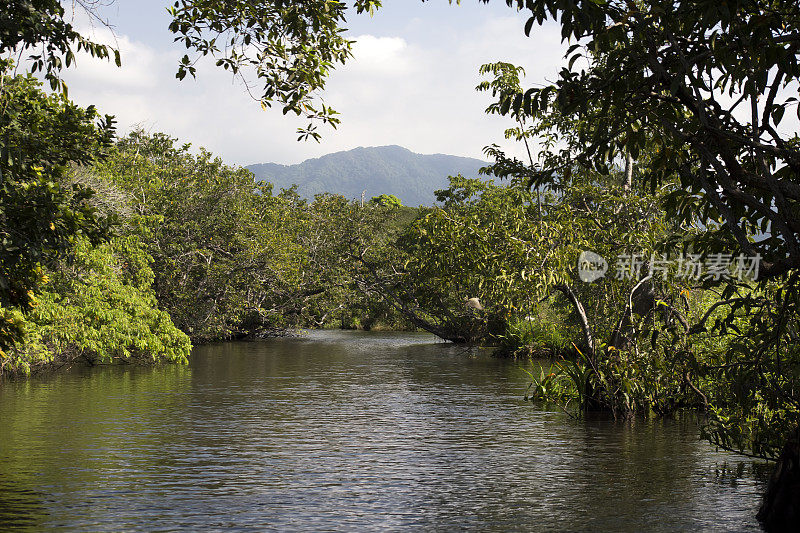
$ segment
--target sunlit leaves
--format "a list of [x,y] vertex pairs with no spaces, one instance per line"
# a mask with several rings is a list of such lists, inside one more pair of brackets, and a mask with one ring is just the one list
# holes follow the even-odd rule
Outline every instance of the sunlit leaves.
[[[533,33],[533,21],[558,20],[564,39],[574,43],[567,52],[567,64],[550,87],[500,95],[495,109],[520,121],[519,113],[535,122],[530,131],[541,139],[543,147],[536,169],[528,170],[493,147],[498,172],[537,184],[561,187],[577,165],[608,175],[629,155],[636,159],[638,177],[655,194],[664,184],[681,183],[661,200],[667,216],[679,226],[693,226],[700,231],[680,239],[700,253],[741,253],[762,258],[761,281],[749,287],[727,282],[717,283],[721,299],[709,304],[717,314],[697,331],[717,335],[715,345],[706,346],[701,338],[685,355],[697,385],[687,376],[685,382],[712,413],[706,436],[721,446],[772,456],[798,425],[797,371],[798,361],[797,339],[798,269],[800,265],[800,178],[800,149],[796,133],[786,130],[786,110],[798,107],[795,89],[800,79],[800,9],[796,1],[752,2],[656,2],[544,0],[508,0],[506,4],[531,13],[524,33]],[[703,351],[703,361],[717,361],[704,368],[693,351]],[[556,98],[543,98],[547,90]]]
[[274,102],[280,103],[284,114],[290,113],[310,119],[309,127],[298,129],[298,140],[313,139],[319,141],[320,135],[314,124],[320,123],[335,127],[339,122],[335,111],[321,101],[319,96],[331,71],[351,57],[351,42],[344,36],[342,27],[349,9],[372,14],[381,5],[379,1],[357,0],[351,9],[345,2],[334,0],[255,2],[249,0],[200,2],[195,0],[178,0],[170,9],[173,20],[168,28],[176,35],[175,40],[194,53],[194,59],[185,54],[178,66],[177,79],[196,75],[196,61],[207,55],[216,59],[216,65],[249,82],[261,84],[259,99],[263,107],[269,107]]
[[41,72],[52,90],[57,90],[66,94],[67,88],[60,76],[60,70],[74,65],[76,54],[84,53],[100,59],[113,60],[117,66],[121,66],[121,58],[118,50],[110,46],[95,42],[78,33],[66,13],[64,7],[58,0],[7,0],[0,12],[0,54],[18,52],[28,63],[32,73]]
[[[62,95],[46,95],[41,91],[39,82],[31,76],[12,77],[4,70],[5,81],[0,91],[0,222],[0,305],[26,307],[30,301],[29,290],[37,285],[36,269],[39,263],[45,262],[70,249],[75,238],[87,238],[97,242],[107,235],[113,218],[98,213],[88,201],[93,192],[84,186],[69,184],[67,178],[69,165],[86,165],[100,157],[113,136],[113,123],[110,117],[100,118],[93,107],[83,109],[71,103]],[[14,339],[0,338],[0,348],[8,346]]]

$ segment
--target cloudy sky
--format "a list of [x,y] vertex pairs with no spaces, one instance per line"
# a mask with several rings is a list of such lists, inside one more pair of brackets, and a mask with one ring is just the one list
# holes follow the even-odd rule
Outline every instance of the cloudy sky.
[[261,162],[294,163],[336,151],[357,147],[399,144],[419,153],[442,153],[482,158],[482,148],[495,141],[521,156],[521,149],[505,142],[501,133],[509,124],[506,119],[486,116],[483,111],[491,100],[489,95],[473,90],[480,80],[476,70],[482,63],[505,60],[525,67],[527,85],[554,79],[564,53],[557,25],[535,28],[530,39],[523,35],[524,16],[497,0],[485,6],[476,0],[464,0],[459,7],[444,0],[387,0],[374,17],[350,15],[347,35],[355,42],[355,57],[333,74],[324,93],[325,101],[343,114],[339,130],[324,128],[322,142],[297,142],[295,130],[307,122],[280,114],[280,109],[264,111],[230,75],[208,63],[199,64],[197,80],[178,81],[174,76],[182,51],[168,30],[167,0],[117,0],[102,12],[114,26],[114,37],[105,27],[90,28],[85,21],[75,21],[82,30],[104,41],[115,39],[122,52],[123,68],[80,56],[77,65],[65,74],[72,98],[81,105],[95,104],[103,113],[116,115],[121,133],[138,124],[152,131],[162,131],[197,146],[206,147],[229,163],[244,165]]

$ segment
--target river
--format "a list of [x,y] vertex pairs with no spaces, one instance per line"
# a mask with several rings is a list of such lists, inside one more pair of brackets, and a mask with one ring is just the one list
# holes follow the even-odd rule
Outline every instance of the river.
[[698,440],[697,424],[687,420],[617,422],[609,419],[571,420],[565,413],[523,401],[528,379],[516,362],[491,358],[488,352],[444,344],[425,334],[320,331],[301,337],[196,347],[188,366],[74,368],[67,371],[0,385],[0,529],[84,531],[228,530],[361,531],[392,529],[510,531],[760,531],[754,518],[763,486],[763,468]]

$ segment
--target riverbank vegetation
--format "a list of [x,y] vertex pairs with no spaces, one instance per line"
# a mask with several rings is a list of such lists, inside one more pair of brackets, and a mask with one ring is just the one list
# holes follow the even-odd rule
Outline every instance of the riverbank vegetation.
[[[759,516],[768,528],[795,528],[800,506],[800,478],[794,465],[800,464],[800,401],[798,385],[800,378],[800,284],[798,138],[796,131],[780,133],[786,111],[797,107],[798,53],[796,42],[800,16],[796,2],[677,3],[585,2],[578,8],[567,0],[539,0],[507,3],[531,11],[525,32],[551,18],[559,21],[563,37],[574,43],[567,52],[567,65],[552,85],[524,90],[513,80],[496,87],[498,112],[516,120],[520,135],[542,136],[547,147],[539,161],[525,165],[494,150],[498,166],[524,178],[534,187],[556,186],[577,169],[608,175],[622,160],[630,170],[635,160],[639,172],[624,184],[635,183],[656,202],[671,225],[696,231],[681,231],[663,243],[686,258],[688,252],[704,260],[704,275],[687,290],[700,296],[700,317],[681,328],[657,325],[654,311],[645,314],[643,322],[627,311],[635,306],[635,288],[620,324],[631,322],[631,339],[621,343],[615,333],[609,341],[592,339],[582,315],[586,340],[579,356],[552,373],[576,384],[570,394],[584,408],[601,408],[624,413],[649,412],[664,403],[687,404],[708,412],[704,435],[717,445],[779,462]],[[759,273],[747,279],[710,269],[708,261],[748,258],[759,263]],[[653,260],[638,276],[637,288],[657,282]],[[672,312],[676,304],[660,296],[656,304]],[[581,299],[571,298],[576,314],[583,315]]]
[[[515,356],[550,356],[552,367],[532,377],[531,398],[557,402],[576,413],[600,409],[618,416],[666,416],[686,408],[706,413],[703,435],[717,446],[787,465],[800,464],[800,183],[800,139],[779,129],[785,114],[797,107],[799,12],[796,2],[579,2],[568,0],[507,1],[509,5],[531,13],[525,32],[552,16],[572,43],[565,67],[551,86],[523,89],[520,69],[507,63],[485,64],[480,87],[496,100],[486,111],[511,120],[507,136],[527,147],[527,160],[509,157],[496,146],[487,147],[489,178],[454,176],[434,207],[410,209],[386,195],[364,202],[327,194],[304,200],[293,189],[276,191],[244,170],[162,134],[135,131],[117,140],[112,119],[71,104],[56,73],[71,62],[72,47],[106,58],[114,51],[81,38],[65,23],[59,3],[31,14],[20,1],[11,6],[31,31],[0,35],[0,53],[51,42],[50,54],[32,61],[57,93],[47,95],[33,76],[16,74],[9,59],[0,64],[0,216],[3,222],[0,258],[0,373],[23,372],[54,361],[185,360],[192,342],[264,336],[296,327],[414,327],[454,342],[492,344]],[[217,64],[235,71],[255,65],[265,88],[262,105],[280,104],[312,121],[300,137],[319,138],[314,123],[338,124],[335,112],[315,100],[328,70],[349,57],[349,45],[338,32],[346,7],[339,3],[277,3],[256,21],[248,10],[211,1],[204,11],[179,1],[171,29],[192,52],[201,55],[218,53],[203,31],[209,21],[237,43],[281,44],[282,54],[254,60],[234,47]],[[777,468],[760,516],[770,528],[791,524],[800,500],[797,468]],[[178,69],[179,78],[196,72],[188,55]],[[380,2],[355,2],[358,10],[376,9]],[[42,27],[36,13],[60,23]]]
[[[299,327],[409,327],[402,317],[366,287],[358,274],[361,256],[372,246],[377,256],[394,240],[393,235],[417,215],[418,210],[404,207],[395,197],[385,195],[363,204],[328,193],[309,201],[300,198],[292,188],[273,195],[271,183],[257,182],[248,170],[228,166],[202,149],[197,154],[168,136],[135,131],[123,138],[97,146],[88,145],[84,160],[63,158],[44,184],[65,204],[59,211],[72,217],[62,241],[56,241],[60,224],[57,209],[43,214],[43,250],[26,257],[31,238],[9,224],[5,249],[23,256],[7,260],[6,279],[10,280],[3,304],[3,373],[28,372],[33,368],[73,361],[100,362],[146,360],[185,361],[192,343],[278,334]],[[20,109],[15,119],[26,125],[34,121],[56,124],[62,103],[53,108],[28,106],[30,100],[61,102],[62,98],[47,98],[32,77],[7,77],[7,87],[23,83],[27,88],[22,97],[7,89],[7,109]],[[30,183],[13,183],[21,205],[36,205],[33,187],[46,179],[38,166]],[[88,133],[100,131],[91,124],[93,110],[69,109],[86,120]],[[25,278],[16,264],[28,261]],[[27,228],[27,221],[19,214],[18,228]],[[47,130],[41,136],[50,138],[62,132]],[[29,239],[17,248],[13,237]],[[5,213],[15,213],[9,201]]]

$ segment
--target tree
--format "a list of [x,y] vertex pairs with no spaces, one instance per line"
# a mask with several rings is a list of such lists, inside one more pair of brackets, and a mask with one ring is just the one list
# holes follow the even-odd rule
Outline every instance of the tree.
[[[402,207],[371,204],[362,206],[339,195],[323,194],[308,202],[291,189],[274,194],[270,183],[257,181],[248,170],[229,166],[202,148],[197,156],[168,136],[135,131],[117,142],[109,157],[92,169],[101,181],[111,182],[129,194],[133,213],[124,228],[143,242],[154,261],[154,289],[161,307],[168,310],[177,326],[198,342],[263,335],[298,326],[323,326],[345,313],[360,308],[366,314],[386,314],[374,297],[364,296],[367,291],[358,274],[360,252],[384,246],[385,228],[401,216]],[[369,321],[368,315],[354,318]]]
[[[196,64],[199,58],[209,56],[222,68],[241,78],[250,92],[253,80],[247,78],[252,75],[263,86],[257,99],[265,109],[278,101],[284,114],[290,112],[310,119],[311,124],[298,130],[301,139],[321,139],[315,127],[318,122],[336,127],[339,122],[336,112],[321,100],[320,93],[330,72],[351,57],[351,42],[341,34],[349,10],[372,13],[381,6],[380,0],[354,0],[352,8],[345,2],[325,0],[300,1],[284,0],[238,1],[206,0],[177,0],[169,10],[173,18],[169,28],[187,51],[177,68],[177,79],[197,75]],[[12,0],[0,12],[0,53],[32,51],[29,57],[32,72],[41,71],[53,89],[66,93],[67,88],[60,76],[60,71],[74,64],[78,53],[87,53],[95,57],[111,59],[120,67],[122,59],[119,52],[111,46],[97,43],[79,33],[72,24],[62,2],[55,0]],[[91,17],[98,18],[92,1],[79,0],[71,4],[73,9],[82,9]]]
[[[113,123],[110,117],[101,118],[93,107],[82,109],[68,101],[63,95],[46,96],[40,89],[40,82],[30,76],[10,76],[11,64],[0,63],[0,181],[0,307],[6,311],[12,307],[27,308],[39,281],[38,266],[70,248],[76,237],[83,236],[97,243],[107,236],[115,218],[99,213],[88,201],[93,193],[89,188],[68,182],[69,165],[90,164],[106,149],[113,135]],[[19,340],[20,330],[4,327],[0,334],[0,350],[6,349]]]
[[[800,6],[791,0],[719,2],[709,0],[686,2],[610,0],[605,2],[560,0],[507,0],[507,5],[531,12],[525,27],[526,34],[549,17],[560,21],[563,38],[573,42],[567,54],[568,62],[554,85],[501,95],[500,112],[535,116],[548,109],[577,120],[576,143],[563,150],[553,150],[553,156],[529,173],[533,184],[550,184],[577,163],[605,174],[625,154],[637,159],[645,146],[653,146],[654,156],[638,174],[652,188],[676,178],[680,184],[663,203],[667,216],[678,221],[700,223],[706,228],[689,244],[706,258],[714,254],[746,255],[761,260],[758,283],[743,284],[728,280],[709,280],[707,285],[718,285],[722,297],[691,331],[739,332],[722,362],[701,368],[715,394],[708,396],[713,419],[706,433],[718,445],[781,460],[783,465],[800,463],[797,441],[800,436],[800,399],[797,394],[800,354],[797,347],[800,253],[800,148],[796,134],[781,134],[779,127],[786,111],[798,103],[789,91],[800,79]],[[787,502],[797,501],[798,474],[792,479],[783,479],[781,488],[769,491],[782,497],[767,500],[759,516],[771,527],[788,527],[794,514]],[[514,163],[500,156],[506,167]]]
[[402,203],[399,198],[394,195],[388,194],[383,194],[371,198],[370,203],[382,206],[383,207],[388,207],[397,208],[402,207]]
[[[541,249],[534,242],[539,235],[531,235],[533,218],[529,192],[517,188],[498,186],[490,182],[456,176],[450,178],[450,188],[436,192],[437,199],[443,205],[431,209],[412,224],[400,235],[396,245],[401,254],[398,261],[404,268],[384,269],[397,274],[384,280],[388,295],[417,325],[449,341],[474,343],[487,342],[505,333],[506,323],[512,312],[528,314],[535,300],[525,280]],[[472,310],[465,305],[466,300],[477,297],[485,305],[486,312]]]
[[[543,110],[551,100],[562,113],[579,115],[588,126],[580,133],[586,148],[574,156],[601,170],[609,165],[623,148],[636,157],[647,139],[656,139],[662,157],[653,164],[647,177],[654,185],[672,176],[680,176],[683,189],[667,205],[679,216],[692,217],[687,211],[700,206],[699,219],[721,220],[725,231],[745,253],[762,255],[761,276],[774,277],[800,267],[796,208],[800,193],[796,180],[800,150],[793,135],[781,136],[777,131],[785,111],[797,101],[782,90],[800,77],[796,32],[800,31],[800,9],[795,2],[741,2],[730,6],[712,2],[652,3],[642,6],[628,2],[582,3],[579,10],[565,9],[566,3],[551,0],[535,2],[527,28],[550,12],[560,12],[564,36],[579,41],[568,52],[571,69],[563,69],[556,85],[520,92],[509,100],[509,109]],[[589,50],[591,68],[577,71],[574,67]],[[750,237],[759,230],[771,237],[754,242]],[[740,105],[749,108],[744,120],[736,111]],[[690,201],[691,196],[701,196],[701,205]]]
[[[177,35],[175,39],[195,54],[195,60],[187,54],[182,59],[176,75],[179,79],[196,73],[195,65],[199,57],[210,56],[216,59],[216,65],[241,77],[248,84],[247,75],[249,69],[264,86],[258,99],[265,108],[275,101],[282,103],[284,115],[289,112],[335,126],[339,123],[336,112],[323,102],[317,103],[319,90],[323,89],[329,72],[351,56],[351,43],[341,34],[349,7],[344,1],[316,0],[299,2],[283,0],[252,1],[248,0],[226,1],[179,0],[170,10],[173,18],[169,29]],[[378,0],[355,0],[352,5],[357,13],[372,12],[382,4]],[[313,123],[298,131],[301,139],[312,138],[319,140],[320,136]]]
[[[87,188],[76,184],[68,191],[62,189],[57,179],[67,164],[87,164],[99,158],[113,136],[113,122],[109,116],[93,125],[98,116],[93,106],[83,111],[66,100],[67,88],[60,76],[61,69],[72,66],[80,52],[121,63],[120,51],[82,36],[75,28],[63,3],[56,0],[11,0],[0,11],[0,54],[18,54],[30,67],[31,73],[41,72],[52,88],[62,94],[62,98],[24,92],[36,82],[9,79],[10,61],[0,63],[3,135],[0,139],[0,214],[4,239],[0,256],[0,303],[7,305],[25,304],[34,285],[33,268],[43,257],[65,251],[67,244],[84,231],[97,238],[108,223],[95,216],[88,201],[93,193]],[[178,67],[177,77],[194,76],[197,57],[213,56],[218,66],[243,76],[249,67],[264,87],[259,99],[263,108],[280,101],[284,112],[307,116],[313,123],[300,131],[302,138],[319,138],[314,121],[337,125],[336,112],[318,100],[329,71],[350,57],[352,43],[342,36],[342,25],[350,8],[345,2],[322,0],[307,2],[277,0],[229,2],[197,0],[180,0],[170,9],[174,19],[169,28],[189,51]],[[22,333],[9,316],[0,333],[0,350],[9,346]],[[70,6],[98,19],[93,1],[76,0]],[[356,0],[353,5],[356,12],[373,11],[380,6],[380,1]],[[48,116],[34,125],[36,114]]]
[[198,342],[242,336],[281,326],[279,307],[293,303],[287,294],[300,285],[299,272],[303,251],[294,237],[298,223],[293,216],[295,207],[291,199],[273,195],[270,183],[256,183],[248,170],[228,166],[204,149],[196,156],[189,153],[190,145],[177,145],[175,139],[162,134],[150,135],[138,130],[117,142],[108,159],[95,166],[94,171],[100,178],[115,184],[131,196],[132,214],[128,230],[142,239],[154,261],[154,289],[160,305],[169,312],[178,327]]
[[159,308],[152,285],[154,275],[151,267],[152,259],[137,236],[114,236],[107,242],[93,244],[84,238],[77,238],[70,251],[41,268],[41,280],[28,310],[23,314],[12,308],[12,315],[19,320],[24,337],[10,349],[6,357],[0,357],[0,373],[30,373],[46,365],[64,365],[79,361],[91,365],[115,362],[186,362],[191,349],[189,338],[176,328],[167,312]]
[[[75,63],[75,53],[85,52],[95,57],[104,58],[113,57],[118,67],[121,63],[119,52],[108,46],[94,42],[79,34],[65,16],[65,8],[59,0],[8,0],[0,12],[0,54],[11,53],[23,54],[30,49],[33,53],[29,57],[32,72],[41,71],[53,90],[59,89],[66,92],[66,87],[58,75],[61,69]],[[90,1],[78,0],[75,4],[91,13],[92,9]]]

